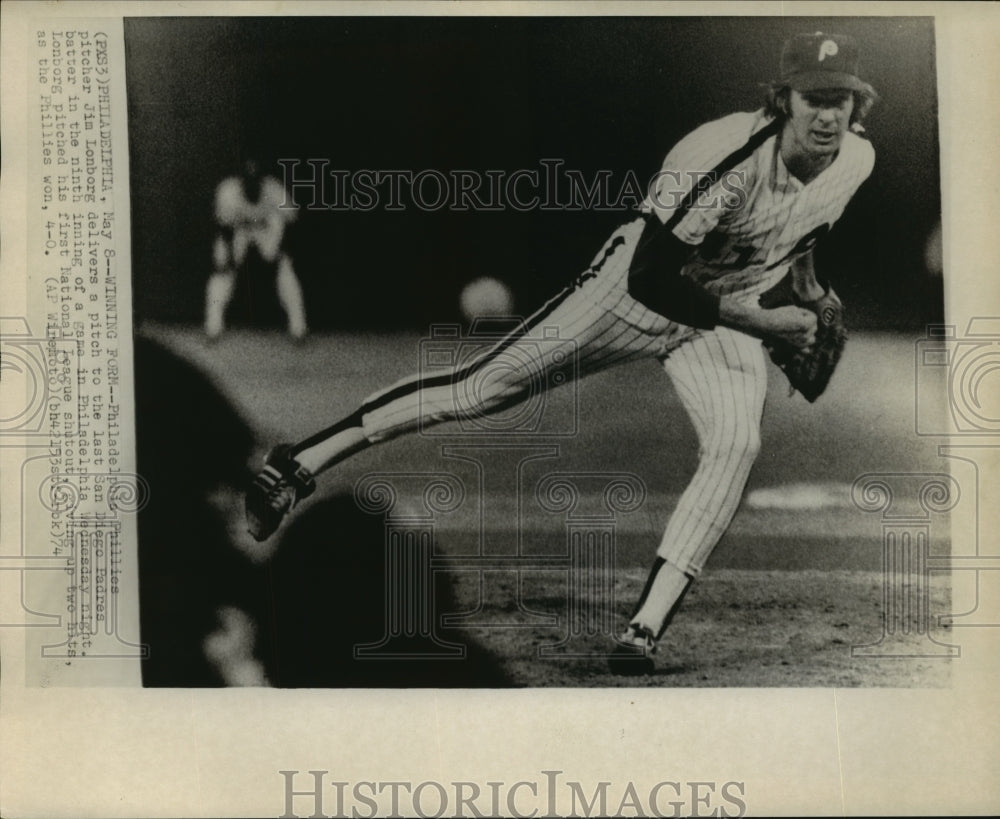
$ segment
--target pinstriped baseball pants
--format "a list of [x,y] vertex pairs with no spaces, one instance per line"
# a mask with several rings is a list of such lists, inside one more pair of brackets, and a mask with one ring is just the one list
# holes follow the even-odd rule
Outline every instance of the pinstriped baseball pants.
[[[433,377],[413,375],[368,398],[361,407],[364,435],[374,444],[434,423],[487,415],[518,404],[541,385],[550,385],[549,374],[564,368],[566,355],[575,355],[577,378],[639,358],[658,357],[672,381],[699,437],[699,465],[670,519],[657,553],[687,574],[698,574],[735,515],[760,444],[759,432],[767,385],[767,371],[761,341],[724,327],[706,332],[678,325],[648,311],[627,295],[627,271],[642,224],[633,223],[617,230],[580,279],[542,307],[518,329],[475,360]],[[553,328],[563,343],[553,341]],[[541,331],[549,338],[538,344]]]

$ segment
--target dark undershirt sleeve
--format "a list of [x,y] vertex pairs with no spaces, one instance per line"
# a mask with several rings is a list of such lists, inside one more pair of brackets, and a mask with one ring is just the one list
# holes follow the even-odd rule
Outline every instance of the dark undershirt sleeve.
[[681,240],[653,214],[649,214],[630,266],[628,284],[629,294],[649,309],[673,321],[689,326],[704,329],[712,329],[718,324],[720,299],[680,273],[694,248]]

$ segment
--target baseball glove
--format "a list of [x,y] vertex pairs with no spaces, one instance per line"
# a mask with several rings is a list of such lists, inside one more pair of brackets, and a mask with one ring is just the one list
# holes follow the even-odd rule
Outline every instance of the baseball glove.
[[842,303],[830,285],[823,282],[825,293],[815,301],[803,301],[795,294],[790,273],[774,287],[760,296],[759,303],[762,308],[771,309],[794,304],[817,314],[817,327],[815,341],[807,352],[780,339],[765,340],[765,346],[775,364],[784,372],[790,383],[790,394],[799,391],[809,402],[814,402],[824,392],[845,348],[847,337]]

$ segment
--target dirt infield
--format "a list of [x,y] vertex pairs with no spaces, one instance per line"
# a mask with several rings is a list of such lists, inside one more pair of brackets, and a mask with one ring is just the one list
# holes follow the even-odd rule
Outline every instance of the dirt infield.
[[[861,476],[878,472],[945,472],[934,439],[914,435],[916,411],[940,415],[943,406],[915,393],[915,339],[885,334],[855,337],[828,393],[815,406],[788,395],[775,370],[763,425],[763,452],[751,477],[746,502],[660,645],[656,675],[624,679],[608,674],[605,656],[639,592],[666,519],[696,462],[694,433],[656,362],[641,362],[587,379],[572,396],[574,434],[553,438],[506,438],[489,451],[489,468],[523,482],[500,491],[445,448],[490,442],[460,434],[416,435],[368,450],[323,477],[316,495],[302,506],[301,516],[349,498],[361,479],[378,473],[417,471],[454,474],[465,487],[465,504],[436,521],[433,548],[438,576],[451,582],[448,611],[437,611],[433,633],[446,642],[471,645],[499,669],[500,675],[467,684],[528,686],[807,687],[941,687],[950,684],[949,631],[936,623],[953,609],[947,572],[925,572],[920,589],[893,587],[882,571],[882,530],[878,516],[859,509],[850,487]],[[350,412],[366,395],[419,368],[420,338],[414,335],[326,335],[297,348],[279,334],[237,330],[208,347],[195,329],[146,325],[142,332],[206,373],[257,434],[260,452],[277,442],[301,439]],[[537,503],[537,481],[552,472],[586,475],[622,474],[642,485],[642,504],[614,516],[614,579],[600,599],[578,600],[567,589],[568,517],[549,513]],[[469,556],[486,554],[528,559],[522,570],[483,572],[470,570]],[[232,541],[249,550],[238,497],[225,501]],[[932,529],[931,554],[945,557],[949,549],[948,520],[942,517]],[[883,621],[886,593],[921,603]],[[316,548],[340,550],[336,521],[328,517]],[[378,614],[385,588],[378,576],[363,592]],[[524,452],[546,445],[552,451],[522,469]],[[557,646],[575,628],[574,658]],[[381,535],[362,549],[382,550]],[[271,546],[288,550],[280,535]],[[405,672],[390,684],[407,685]],[[863,649],[883,639],[881,650]],[[471,620],[458,615],[479,609]]]
[[[515,685],[534,686],[801,687],[941,687],[950,684],[951,663],[941,645],[949,642],[949,630],[931,626],[930,634],[918,634],[916,621],[907,625],[909,632],[884,639],[880,652],[898,652],[894,657],[852,656],[852,649],[883,640],[881,613],[883,588],[881,573],[809,570],[792,572],[724,569],[706,572],[686,598],[682,609],[659,645],[654,675],[624,678],[610,674],[602,657],[574,658],[539,656],[541,647],[564,639],[566,628],[472,629],[468,633],[494,654],[503,657]],[[524,603],[529,609],[558,611],[559,589],[550,582],[549,595],[528,581]],[[635,600],[645,579],[644,573],[635,570],[619,572],[615,591],[619,600]],[[949,606],[946,578],[940,578],[931,588],[931,608],[945,612]],[[576,648],[597,653],[606,652],[610,643],[600,635],[583,639]],[[474,592],[466,587],[458,599],[474,597]]]

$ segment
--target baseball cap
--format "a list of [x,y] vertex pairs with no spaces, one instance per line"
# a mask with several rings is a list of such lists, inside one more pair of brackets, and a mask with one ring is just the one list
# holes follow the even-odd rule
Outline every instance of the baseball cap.
[[858,77],[859,48],[854,38],[846,35],[817,32],[812,34],[796,34],[784,44],[780,63],[781,81],[793,89],[801,92],[832,88],[841,88],[856,91],[863,91],[874,94],[874,89]]

